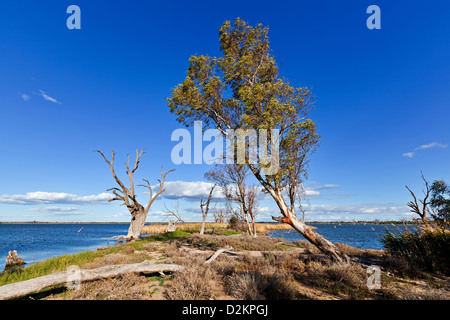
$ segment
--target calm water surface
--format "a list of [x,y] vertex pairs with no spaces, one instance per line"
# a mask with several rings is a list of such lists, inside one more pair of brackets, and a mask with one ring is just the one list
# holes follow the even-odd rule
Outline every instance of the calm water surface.
[[[364,249],[384,249],[381,240],[382,236],[385,234],[386,230],[396,233],[400,232],[408,228],[413,229],[413,226],[406,227],[402,225],[392,225],[354,224],[311,224],[309,225],[315,227],[317,232],[332,242],[344,243],[351,246]],[[270,232],[269,236],[280,238],[288,241],[305,240],[296,230],[275,230]]]
[[[5,265],[5,258],[10,250],[16,250],[21,258],[28,263],[32,263],[65,254],[71,254],[82,251],[94,250],[99,247],[107,245],[107,240],[101,238],[127,234],[129,224],[0,224],[0,273]],[[81,232],[77,232],[82,228]]]

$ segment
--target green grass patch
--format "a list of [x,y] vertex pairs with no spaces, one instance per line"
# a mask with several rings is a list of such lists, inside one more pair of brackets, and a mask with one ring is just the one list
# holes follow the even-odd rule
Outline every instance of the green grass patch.
[[60,271],[64,271],[71,265],[81,266],[89,262],[102,255],[106,254],[106,252],[98,251],[86,251],[81,253],[63,255],[49,259],[33,264],[18,271],[10,273],[7,272],[0,274],[0,286],[12,283],[26,280],[46,275]]
[[188,236],[196,231],[172,231],[174,232],[169,232],[161,234],[151,236],[143,238],[142,242],[147,242],[162,241],[166,241],[175,240],[184,237],[190,237]]
[[218,229],[220,230],[215,230],[215,233],[218,234],[227,235],[231,235],[242,234],[242,232],[233,230]]
[[70,254],[63,255],[32,264],[15,272],[6,272],[0,274],[0,286],[16,282],[23,281],[57,272],[62,271],[66,271],[69,266],[74,265],[78,266],[81,268],[86,264],[100,257],[110,254],[120,252],[130,246],[138,246],[138,243],[131,243],[112,247],[108,247],[101,250],[86,251]]

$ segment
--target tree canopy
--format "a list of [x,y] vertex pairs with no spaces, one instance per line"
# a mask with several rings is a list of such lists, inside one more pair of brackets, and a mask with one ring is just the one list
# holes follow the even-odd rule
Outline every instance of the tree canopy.
[[[314,151],[319,139],[314,122],[307,116],[313,105],[312,93],[305,87],[294,88],[286,79],[279,77],[279,68],[269,47],[268,28],[259,24],[254,28],[238,17],[233,24],[227,20],[219,30],[220,48],[223,54],[220,58],[201,55],[190,56],[186,79],[172,90],[172,96],[167,100],[171,111],[177,116],[177,120],[187,126],[193,125],[195,121],[202,121],[204,127],[217,129],[227,136],[227,130],[248,129],[267,129],[269,137],[272,129],[279,129],[279,150],[279,171],[264,180],[276,189],[282,189],[293,180],[296,184],[301,182],[298,178],[306,172],[307,156]],[[261,161],[252,166],[252,171],[261,173]]]
[[445,181],[441,180],[437,180],[432,183],[431,189],[431,197],[430,204],[434,212],[434,219],[442,222],[444,221],[448,223],[450,222],[450,188]]

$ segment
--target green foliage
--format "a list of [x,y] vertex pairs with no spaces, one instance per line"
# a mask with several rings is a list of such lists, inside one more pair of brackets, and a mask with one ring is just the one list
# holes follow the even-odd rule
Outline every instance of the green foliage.
[[450,222],[450,187],[442,180],[434,181],[431,187],[432,196],[430,202],[430,204],[433,209],[435,213],[433,216],[434,219],[442,224],[447,226]]
[[433,228],[427,227],[420,227],[412,231],[407,231],[397,234],[387,231],[382,240],[384,247],[391,255],[403,258],[413,266],[431,272],[440,272],[446,274],[450,274],[450,232],[440,227]]
[[229,219],[229,229],[238,229],[239,227],[239,219],[237,217],[233,216]]
[[[266,178],[266,182],[271,184],[276,189],[282,188],[288,183],[299,183],[298,177],[306,173],[305,168],[308,161],[307,155],[314,151],[319,139],[314,122],[307,117],[312,108],[313,100],[310,90],[305,87],[294,88],[287,80],[278,77],[279,69],[269,46],[268,33],[269,29],[259,24],[253,27],[238,17],[233,24],[229,21],[224,22],[219,31],[220,48],[224,56],[216,58],[203,55],[190,56],[186,79],[173,89],[171,97],[167,100],[170,111],[176,115],[179,122],[187,126],[192,126],[195,121],[202,121],[204,128],[214,128],[224,133],[229,129],[278,129],[280,134],[280,149],[278,149],[280,168],[277,174]],[[253,174],[262,167],[252,167]]]

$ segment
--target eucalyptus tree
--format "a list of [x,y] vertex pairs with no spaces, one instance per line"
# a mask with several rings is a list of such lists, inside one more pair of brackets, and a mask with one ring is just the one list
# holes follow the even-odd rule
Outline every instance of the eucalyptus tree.
[[[273,219],[289,224],[323,252],[337,262],[348,262],[349,258],[336,246],[297,218],[291,204],[285,201],[283,194],[289,184],[299,183],[305,172],[308,157],[314,150],[319,140],[315,123],[308,117],[314,101],[311,92],[307,87],[295,87],[287,80],[279,77],[279,69],[269,45],[268,33],[269,29],[260,24],[253,27],[238,17],[234,22],[226,21],[219,30],[220,49],[224,56],[214,57],[206,55],[190,56],[186,79],[172,90],[171,97],[167,99],[170,111],[176,115],[179,122],[187,126],[192,126],[197,121],[201,121],[205,128],[217,129],[229,139],[233,130],[258,130],[267,134],[267,154],[257,154],[258,160],[255,164],[247,158],[246,163],[254,176],[275,201],[282,216]],[[271,164],[279,170],[267,170],[266,157],[269,153],[272,157]],[[259,140],[259,144],[264,143],[264,140]]]

